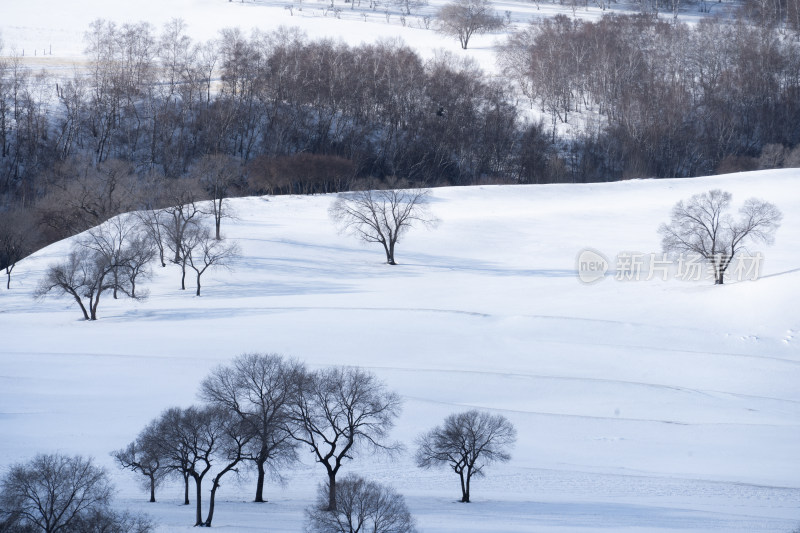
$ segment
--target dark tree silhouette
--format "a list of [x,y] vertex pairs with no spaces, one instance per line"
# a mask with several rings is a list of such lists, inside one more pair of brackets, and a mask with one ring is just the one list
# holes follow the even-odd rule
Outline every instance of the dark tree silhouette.
[[338,482],[337,508],[333,511],[327,509],[328,504],[329,486],[324,483],[320,485],[317,502],[306,511],[306,530],[310,533],[349,533],[363,531],[374,533],[416,533],[414,521],[405,503],[403,496],[391,488],[355,475],[349,474]]
[[513,426],[505,417],[475,410],[471,410],[463,413],[448,415],[443,424],[420,436],[417,440],[418,447],[415,457],[417,465],[422,468],[446,465],[459,475],[462,494],[461,502],[470,503],[470,478],[483,476],[485,466],[494,462],[508,462],[511,457],[508,451],[516,439],[516,432]]
[[217,367],[202,383],[200,395],[204,400],[227,410],[243,424],[243,430],[251,432],[253,437],[244,451],[246,459],[254,464],[257,470],[255,502],[264,502],[264,484],[267,470],[278,476],[281,467],[296,460],[296,441],[291,438],[288,429],[290,407],[295,399],[296,385],[305,371],[300,363],[274,354],[245,354],[236,358],[230,365]]
[[343,232],[353,234],[365,242],[380,243],[385,251],[388,264],[395,265],[395,246],[403,234],[416,223],[432,228],[439,221],[429,213],[428,200],[430,193],[429,189],[399,189],[397,190],[368,190],[339,194],[329,210],[329,215]]
[[290,430],[293,437],[311,448],[317,461],[325,467],[328,478],[328,510],[336,510],[336,476],[345,460],[353,457],[360,447],[365,446],[377,451],[391,451],[401,449],[399,444],[386,442],[387,435],[401,409],[401,401],[397,394],[387,391],[385,386],[372,374],[359,368],[349,367],[333,367],[306,374],[300,384],[292,414],[293,425]]
[[149,491],[151,504],[156,502],[156,489],[162,482],[169,472],[165,464],[165,458],[161,456],[158,444],[157,424],[154,420],[126,447],[111,453],[121,467],[138,473],[145,477],[144,485]]
[[40,454],[27,463],[13,464],[0,482],[0,525],[4,523],[13,531],[40,531],[46,533],[81,531],[91,532],[100,531],[111,531],[119,533],[146,533],[153,529],[149,521],[139,516],[115,513],[110,507],[113,490],[105,470],[94,465],[91,460],[78,456],[68,456],[57,454]]

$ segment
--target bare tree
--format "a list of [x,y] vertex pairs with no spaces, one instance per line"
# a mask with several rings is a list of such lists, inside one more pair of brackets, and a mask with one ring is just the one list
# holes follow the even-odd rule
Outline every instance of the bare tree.
[[158,427],[155,421],[149,424],[127,447],[116,451],[111,454],[117,461],[121,467],[139,473],[146,478],[144,484],[149,491],[151,504],[156,502],[155,491],[169,472],[165,464],[165,459],[160,452],[157,433]]
[[[83,248],[78,247],[70,253],[66,261],[59,264],[50,265],[34,294],[35,298],[42,298],[53,291],[73,297],[79,306],[86,320],[96,320],[100,297],[102,293],[115,287],[110,273],[117,267],[105,259]],[[84,306],[83,298],[87,302]]]
[[[139,218],[128,215],[120,215],[88,231],[85,236],[78,240],[78,245],[90,251],[91,256],[100,264],[107,266],[111,280],[110,285],[113,291],[113,298],[117,298],[120,291],[132,298],[137,298],[135,291],[136,280],[140,277],[148,277],[147,267],[155,254],[152,244],[146,237],[144,229],[139,222]],[[139,298],[144,298],[143,293]]]
[[416,533],[414,521],[405,503],[403,496],[391,488],[355,475],[349,474],[339,481],[338,486],[337,508],[333,511],[327,510],[329,487],[324,483],[320,485],[317,502],[306,511],[307,531],[311,533],[347,533],[366,531],[373,533]]
[[132,298],[139,299],[145,298],[145,294],[135,294],[136,279],[147,274],[147,265],[154,255],[149,243],[144,237],[135,217],[122,215],[114,218],[90,230],[76,244],[65,262],[49,266],[34,295],[38,298],[42,298],[53,291],[73,297],[87,320],[96,320],[101,295],[108,290],[113,290],[115,299],[118,291]]
[[29,212],[19,210],[3,213],[0,217],[0,269],[4,269],[7,277],[6,288],[10,289],[12,272],[18,261],[32,253],[36,248],[38,235],[34,224]]
[[412,15],[412,9],[415,10],[425,6],[428,4],[428,0],[393,0],[393,3],[397,5],[404,10],[406,15]]
[[394,190],[368,190],[339,194],[329,210],[329,215],[343,232],[352,234],[366,242],[380,243],[384,249],[388,264],[395,265],[395,246],[403,234],[416,223],[433,228],[439,221],[429,213],[428,202],[430,193],[429,189],[396,189]]
[[220,154],[203,156],[191,171],[199,178],[211,200],[211,213],[214,217],[215,227],[215,239],[221,240],[220,230],[222,218],[232,216],[225,201],[231,193],[231,189],[240,181],[242,173],[241,166],[233,157]]
[[168,474],[180,476],[184,483],[184,505],[190,505],[189,488],[190,472],[193,468],[193,456],[190,452],[190,447],[185,439],[180,438],[181,434],[178,429],[183,416],[183,409],[175,407],[165,410],[149,424],[153,427],[152,436],[152,444],[155,449],[155,454],[162,458],[163,465]]
[[[239,248],[237,243],[217,240],[211,236],[207,228],[193,228],[185,233],[182,248],[182,257],[188,260],[188,264],[196,274],[196,295],[201,296],[201,277],[209,268],[216,267],[230,268],[230,264],[239,254]],[[184,260],[184,271],[186,262]]]
[[695,195],[686,202],[680,201],[673,207],[670,224],[661,224],[659,232],[662,236],[662,249],[668,253],[685,253],[697,255],[710,264],[713,269],[715,284],[723,285],[725,273],[732,261],[745,247],[748,242],[761,242],[768,245],[774,243],[774,235],[782,219],[782,214],[773,204],[753,198],[748,199],[739,211],[740,215],[738,220],[727,213],[733,196],[729,193],[717,189]]
[[508,462],[511,457],[508,450],[516,440],[516,431],[511,422],[501,415],[494,415],[476,410],[471,410],[463,413],[448,415],[442,426],[438,426],[417,438],[418,448],[415,455],[416,462],[419,467],[428,469],[435,466],[448,465],[460,478],[462,494],[461,502],[470,503],[470,478],[483,476],[485,466],[494,462]]
[[226,409],[246,427],[254,436],[246,450],[246,459],[255,464],[257,471],[255,502],[264,502],[263,491],[267,468],[277,475],[279,468],[296,460],[296,442],[291,438],[287,426],[289,422],[289,408],[294,399],[297,381],[305,373],[302,365],[297,361],[285,359],[276,354],[245,354],[238,357],[228,366],[219,366],[202,382],[200,396],[206,401]]
[[222,432],[219,446],[214,457],[221,463],[212,479],[212,486],[209,499],[209,509],[204,523],[204,527],[211,527],[215,509],[215,499],[217,491],[221,485],[221,478],[232,471],[238,472],[237,466],[248,457],[249,444],[256,436],[248,422],[233,416],[227,411],[220,410],[219,415],[222,419]]
[[[78,456],[71,457],[58,454],[41,454],[33,458],[30,462],[13,465],[0,483],[0,517],[9,517],[6,521],[18,526],[20,531],[38,531],[53,533],[64,531],[113,531],[123,533],[145,533],[152,529],[146,520],[114,513],[109,507],[112,495],[112,487],[104,470],[94,465],[91,460]],[[104,530],[99,528],[100,524],[107,526]]]
[[[161,455],[170,459],[172,466],[194,480],[195,484],[196,510],[195,526],[205,526],[202,509],[202,482],[212,468],[215,456],[223,445],[224,436],[227,429],[225,417],[219,409],[214,407],[190,407],[185,409],[173,408],[164,412],[158,421],[157,442]],[[218,484],[218,479],[213,483]]]
[[505,26],[504,19],[494,11],[489,0],[456,0],[445,5],[439,10],[437,31],[447,36],[457,37],[461,44],[462,49],[467,49],[470,38],[475,34],[480,34],[501,29]]
[[401,448],[400,444],[384,442],[401,408],[401,400],[397,394],[389,391],[373,374],[359,368],[349,367],[333,367],[306,374],[300,383],[292,413],[293,424],[290,428],[291,435],[300,442],[310,446],[315,456],[315,460],[325,467],[328,477],[328,510],[337,510],[336,487],[336,477],[345,459],[352,458],[362,445],[377,451],[393,451]]

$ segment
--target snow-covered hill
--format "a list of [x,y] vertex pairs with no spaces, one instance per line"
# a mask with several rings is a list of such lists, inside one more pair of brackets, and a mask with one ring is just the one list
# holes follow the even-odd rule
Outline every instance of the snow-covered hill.
[[[105,0],[82,0],[78,2],[59,2],[52,0],[26,0],[18,2],[4,1],[0,15],[0,55],[24,55],[23,63],[35,68],[45,68],[53,74],[61,70],[69,77],[86,62],[83,52],[86,44],[83,37],[91,22],[99,18],[120,24],[148,21],[159,34],[164,24],[175,18],[186,21],[188,34],[197,42],[217,38],[222,28],[239,27],[248,34],[253,30],[269,32],[282,26],[297,28],[313,38],[332,38],[353,45],[385,39],[400,38],[426,57],[441,49],[472,57],[488,72],[496,71],[495,43],[504,38],[503,32],[474,36],[467,51],[462,51],[457,39],[444,37],[432,30],[431,18],[447,0],[428,0],[428,4],[403,17],[399,3],[391,0],[356,0],[352,3],[338,0],[332,10],[330,0],[194,0],[140,0],[136,2],[109,2]],[[598,19],[607,12],[636,12],[635,2],[624,0],[608,4],[610,11],[600,9],[601,2],[576,2],[576,10],[571,9],[572,2],[533,2],[526,0],[501,0],[493,2],[496,11],[510,22],[507,31],[522,27],[530,21],[559,14],[586,19]],[[700,12],[700,4],[686,4],[681,12],[681,20],[694,21],[707,15]],[[711,15],[725,16],[737,8],[739,0],[720,4],[703,3],[713,8]]]
[[[114,468],[107,452],[125,445],[166,406],[192,404],[200,380],[211,368],[244,352],[276,352],[298,357],[313,367],[335,364],[360,365],[374,371],[406,400],[394,434],[412,449],[415,436],[454,411],[476,406],[505,414],[516,426],[520,435],[510,464],[490,469],[473,487],[473,505],[457,504],[457,478],[450,472],[416,470],[407,452],[399,461],[366,458],[344,467],[392,484],[405,495],[422,531],[709,531],[788,532],[800,523],[800,314],[800,173],[796,169],[683,180],[637,181],[589,185],[499,186],[435,189],[432,210],[442,221],[436,231],[413,230],[398,247],[396,268],[384,264],[382,251],[337,234],[326,215],[332,196],[243,198],[230,202],[239,217],[222,226],[226,236],[239,241],[243,253],[233,272],[208,272],[202,298],[178,289],[178,270],[157,268],[147,302],[103,299],[97,323],[84,322],[69,300],[34,301],[31,295],[45,266],[65,255],[69,242],[54,244],[19,264],[11,291],[0,290],[0,456],[3,466],[44,451],[90,454],[113,472],[121,505],[152,512],[164,531],[189,530],[193,511],[179,505],[179,488],[164,488],[159,504],[147,504],[133,477]],[[713,188],[729,190],[737,205],[753,195],[775,203],[785,215],[774,246],[762,249],[765,259],[762,279],[715,287],[708,282],[604,280],[591,286],[579,283],[575,271],[576,254],[587,246],[613,259],[619,251],[660,252],[656,230],[676,201]],[[297,532],[323,472],[306,456],[307,465],[290,474],[287,486],[269,485],[266,506],[250,504],[253,481],[227,482],[220,492],[216,520],[221,531],[263,530]]]

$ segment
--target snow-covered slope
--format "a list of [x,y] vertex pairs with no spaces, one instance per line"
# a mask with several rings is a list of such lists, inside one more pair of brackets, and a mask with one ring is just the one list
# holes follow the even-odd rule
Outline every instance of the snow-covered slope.
[[[356,0],[352,3],[336,0],[337,15],[328,0],[142,0],[134,2],[99,0],[81,0],[77,2],[47,0],[3,1],[0,11],[0,43],[5,45],[0,55],[24,55],[24,64],[56,73],[62,69],[67,77],[74,73],[74,67],[83,65],[84,35],[92,21],[101,18],[120,24],[148,21],[159,34],[164,24],[174,18],[183,19],[187,24],[187,32],[196,42],[217,38],[222,28],[239,27],[248,34],[252,30],[270,32],[282,26],[298,28],[313,38],[340,39],[352,45],[384,39],[400,38],[426,57],[441,49],[472,57],[488,72],[496,71],[495,43],[505,37],[504,32],[473,36],[468,51],[462,51],[457,39],[441,36],[432,30],[431,18],[447,0],[428,0],[428,4],[403,17],[400,2],[389,0]],[[522,27],[530,21],[559,14],[586,19],[597,19],[609,11],[600,10],[599,2],[583,2],[587,5],[573,9],[570,2],[531,2],[527,0],[502,0],[493,2],[496,12],[511,22],[506,31]],[[682,9],[681,20],[693,21],[703,17],[698,6],[688,4]],[[631,12],[637,9],[635,2],[620,0],[609,5],[614,12]],[[740,5],[737,0],[714,6],[713,15],[725,15]]]
[[[147,302],[103,299],[97,323],[83,322],[69,300],[34,301],[30,296],[45,266],[64,255],[68,241],[48,247],[18,265],[11,291],[0,290],[0,457],[4,466],[43,451],[90,454],[113,472],[123,506],[142,507],[172,531],[192,524],[192,511],[179,505],[180,490],[164,488],[159,505],[146,505],[131,475],[116,470],[107,453],[128,443],[147,422],[167,406],[192,404],[199,381],[211,368],[244,352],[276,352],[301,358],[313,367],[334,364],[361,365],[374,371],[406,400],[394,435],[413,449],[413,438],[451,412],[475,406],[504,413],[517,427],[520,436],[510,464],[489,469],[487,478],[475,482],[472,505],[457,504],[457,478],[449,471],[417,471],[408,454],[396,461],[366,458],[345,467],[390,483],[406,495],[422,531],[789,531],[800,522],[800,316],[800,172],[794,169],[685,180],[632,181],[598,185],[501,186],[435,189],[432,207],[442,224],[435,231],[415,230],[399,245],[396,268],[382,264],[382,251],[337,234],[326,216],[332,196],[243,198],[231,202],[239,218],[225,222],[224,233],[240,243],[243,253],[233,272],[208,272],[202,297],[178,290],[178,270],[157,268]],[[574,270],[578,251],[589,246],[612,259],[619,251],[659,252],[657,228],[677,200],[715,187],[733,192],[735,205],[754,195],[773,202],[785,213],[774,247],[765,248],[762,279],[716,287],[707,282],[658,281],[579,283]],[[323,473],[306,455],[307,465],[290,474],[287,486],[269,485],[267,506],[250,505],[252,482],[225,483],[216,515],[221,530],[301,531],[302,508],[312,500]]]

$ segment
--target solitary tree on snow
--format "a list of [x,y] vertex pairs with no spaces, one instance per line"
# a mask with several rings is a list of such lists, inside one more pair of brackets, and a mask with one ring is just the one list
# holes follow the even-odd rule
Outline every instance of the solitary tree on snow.
[[430,214],[428,204],[430,192],[428,189],[399,189],[397,190],[372,190],[343,193],[339,194],[329,210],[329,215],[343,232],[352,234],[367,242],[379,243],[383,246],[388,264],[395,265],[395,247],[401,236],[416,223],[429,227],[434,227],[438,220]]
[[516,431],[511,422],[501,415],[494,415],[476,410],[471,410],[463,413],[449,415],[441,425],[420,436],[417,440],[418,447],[415,457],[417,465],[422,468],[447,465],[460,477],[462,495],[461,502],[470,503],[470,478],[484,476],[484,466],[494,462],[506,462],[510,460],[509,449],[516,440]]
[[687,253],[699,256],[712,265],[716,285],[723,285],[725,273],[734,258],[751,242],[762,242],[768,245],[774,243],[774,235],[782,219],[782,214],[773,204],[754,198],[748,199],[739,211],[740,217],[736,219],[726,212],[730,206],[732,194],[717,189],[694,195],[686,202],[680,201],[672,208],[670,224],[662,224],[659,229],[662,239],[662,249],[668,253]]
[[474,35],[502,29],[505,24],[503,18],[494,11],[489,0],[456,0],[443,6],[438,13],[438,32],[450,37],[457,37],[461,44],[462,49],[467,49],[470,38]]

